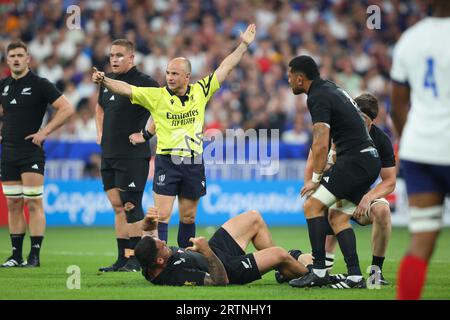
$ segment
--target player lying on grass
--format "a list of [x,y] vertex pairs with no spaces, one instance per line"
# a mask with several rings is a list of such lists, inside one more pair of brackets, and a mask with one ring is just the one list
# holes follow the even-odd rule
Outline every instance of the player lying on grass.
[[[241,214],[225,222],[215,233],[209,241],[202,237],[191,238],[193,246],[185,249],[169,246],[164,241],[157,239],[158,211],[154,208],[150,208],[143,222],[144,235],[135,248],[135,254],[142,267],[142,273],[147,280],[154,284],[163,285],[212,285],[245,284],[260,279],[262,275],[272,270],[278,270],[285,279],[293,279],[308,273],[307,264],[311,264],[312,260],[310,255],[302,255],[299,260],[300,250],[293,250],[289,252],[282,248],[275,246],[267,226],[260,213],[254,209]],[[246,254],[245,251],[250,242],[255,246],[257,252]]]

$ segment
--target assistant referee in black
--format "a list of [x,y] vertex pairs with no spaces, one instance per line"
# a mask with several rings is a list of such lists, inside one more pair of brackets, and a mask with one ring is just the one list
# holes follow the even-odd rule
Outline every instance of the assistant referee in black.
[[[3,108],[4,119],[1,136],[1,177],[4,193],[7,199],[9,229],[12,247],[12,254],[0,267],[40,267],[40,251],[44,236],[46,223],[42,199],[44,187],[45,154],[43,148],[43,144],[47,136],[67,121],[74,112],[74,108],[67,99],[51,82],[34,74],[29,68],[30,57],[25,43],[18,41],[7,45],[7,63],[11,71],[11,75],[0,82],[0,103]],[[26,262],[22,257],[22,247],[27,225],[23,214],[24,204],[27,204],[30,216],[30,222],[29,226],[31,245],[31,249]],[[52,105],[56,112],[51,120],[45,126],[41,128],[48,104]]]
[[[115,213],[115,228],[118,251],[118,259],[110,266],[102,267],[98,270],[103,272],[114,271],[140,271],[140,266],[134,255],[134,248],[141,237],[141,227],[140,222],[144,217],[144,212],[142,206],[142,198],[149,172],[150,148],[149,143],[135,144],[130,137],[138,131],[148,141],[152,135],[145,128],[150,115],[149,111],[137,105],[133,104],[127,98],[109,91],[106,87],[100,85],[98,102],[96,110],[97,142],[101,144],[102,151],[101,174],[104,188]],[[151,87],[158,87],[158,83],[149,76],[137,70],[134,61],[134,44],[127,39],[117,39],[111,43],[109,58],[112,72],[107,76],[136,86]]]

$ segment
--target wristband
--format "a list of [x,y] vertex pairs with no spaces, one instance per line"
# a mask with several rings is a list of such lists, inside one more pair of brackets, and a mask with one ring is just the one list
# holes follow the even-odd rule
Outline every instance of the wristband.
[[142,135],[144,139],[145,140],[147,141],[151,139],[154,136],[147,130],[145,129],[141,131]]
[[313,171],[312,181],[313,183],[317,183],[320,182],[323,174],[321,173],[322,174],[318,174],[314,172]]

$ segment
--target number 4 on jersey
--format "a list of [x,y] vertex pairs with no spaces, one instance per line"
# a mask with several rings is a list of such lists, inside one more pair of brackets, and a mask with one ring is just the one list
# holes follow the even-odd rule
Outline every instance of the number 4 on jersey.
[[427,70],[425,76],[424,83],[424,87],[427,89],[432,89],[435,99],[438,95],[438,92],[435,77],[435,72],[434,68],[435,64],[434,62],[434,58],[429,57],[426,61],[427,63]]

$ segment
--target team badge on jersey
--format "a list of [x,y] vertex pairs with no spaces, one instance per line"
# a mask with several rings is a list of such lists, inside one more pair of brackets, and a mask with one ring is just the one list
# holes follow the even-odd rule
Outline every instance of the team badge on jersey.
[[29,87],[27,88],[23,88],[22,93],[21,91],[21,95],[30,95],[32,94],[31,89],[33,88]]
[[164,180],[165,182],[165,174],[161,174],[163,175],[158,176],[158,180],[157,185],[159,186],[163,186],[165,185]]
[[2,95],[3,96],[7,96],[8,95],[9,85],[6,85],[4,88]]

